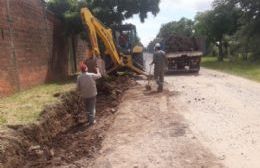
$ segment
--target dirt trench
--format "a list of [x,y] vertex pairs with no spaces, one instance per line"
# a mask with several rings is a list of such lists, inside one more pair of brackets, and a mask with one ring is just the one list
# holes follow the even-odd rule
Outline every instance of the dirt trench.
[[97,124],[89,128],[86,123],[87,119],[83,103],[77,94],[73,91],[63,94],[61,93],[57,93],[53,96],[59,96],[62,103],[47,107],[44,111],[43,111],[39,120],[35,123],[28,125],[9,126],[6,128],[0,130],[1,134],[0,135],[0,167],[7,168],[35,167],[39,168],[54,167],[59,166],[62,164],[68,164],[82,157],[92,158],[100,148],[105,135],[106,130],[109,128],[116,115],[118,105],[124,92],[130,87],[137,83],[125,75],[108,81],[100,81],[98,84],[99,95],[97,101]]

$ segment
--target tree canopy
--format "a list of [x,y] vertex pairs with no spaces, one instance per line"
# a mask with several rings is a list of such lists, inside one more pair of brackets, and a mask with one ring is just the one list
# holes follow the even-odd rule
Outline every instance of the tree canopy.
[[238,20],[239,16],[238,12],[233,6],[227,5],[221,1],[214,1],[214,6],[215,6],[214,10],[206,11],[202,13],[198,13],[196,17],[195,18],[195,28],[197,35],[203,35],[207,37],[209,42],[211,42],[217,45],[219,49],[219,60],[222,61],[224,56],[223,50],[223,46],[224,40],[225,35],[232,35],[237,31],[238,27]]
[[149,43],[147,49],[150,52],[152,52],[156,43],[160,43],[162,42],[164,43],[167,39],[173,35],[180,37],[181,36],[188,37],[192,37],[194,34],[194,22],[191,20],[186,18],[182,18],[178,21],[173,21],[162,25],[156,38]]
[[244,27],[242,28],[245,30],[247,30],[243,32],[249,34],[247,35],[258,34],[259,36],[260,32],[260,1],[258,0],[224,0],[225,4],[230,5],[240,10],[241,14],[240,21]]
[[202,13],[198,13],[195,19],[195,28],[197,33],[201,35],[205,35],[211,43],[216,44],[218,41],[219,55],[220,60],[222,60],[224,55],[226,55],[222,52],[223,42],[226,49],[231,51],[233,55],[238,55],[242,53],[247,60],[248,54],[255,58],[259,58],[260,52],[258,45],[260,41],[260,0],[215,0],[213,3],[213,9]]
[[83,7],[88,7],[93,13],[95,17],[102,21],[105,25],[109,26],[114,23],[121,24],[123,20],[130,18],[137,13],[139,16],[141,21],[144,22],[147,17],[149,12],[156,16],[159,11],[159,6],[160,0],[48,0],[47,5],[48,9],[55,13],[66,25],[67,33],[79,33],[82,29],[82,25],[80,15],[80,9]]
[[162,26],[160,30],[158,35],[157,36],[158,38],[162,38],[164,39],[170,36],[171,35],[178,35],[191,37],[193,34],[194,24],[192,20],[186,18],[182,18],[178,21],[173,21],[163,25]]

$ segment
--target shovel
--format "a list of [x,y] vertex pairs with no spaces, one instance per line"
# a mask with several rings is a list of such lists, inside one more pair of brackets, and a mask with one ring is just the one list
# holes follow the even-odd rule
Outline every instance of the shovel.
[[147,91],[151,91],[151,89],[152,89],[150,84],[151,76],[152,65],[150,65],[150,68],[148,77],[147,81],[148,81],[147,85],[145,87]]

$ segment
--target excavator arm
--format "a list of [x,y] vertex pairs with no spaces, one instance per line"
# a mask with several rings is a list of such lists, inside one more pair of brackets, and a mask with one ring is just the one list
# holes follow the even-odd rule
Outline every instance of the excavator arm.
[[98,38],[96,37],[100,37],[104,44],[106,48],[106,52],[111,58],[114,64],[114,66],[109,70],[110,72],[115,70],[119,67],[127,67],[140,74],[144,74],[147,75],[145,72],[139,69],[133,65],[133,63],[131,55],[126,55],[120,56],[116,48],[116,46],[114,42],[112,30],[103,25],[96,17],[94,17],[88,8],[82,8],[81,10],[81,14],[82,20],[86,27],[88,28],[90,41],[92,46],[92,54],[93,52],[95,56],[99,57],[102,55],[101,54],[98,43]]
[[83,22],[88,29],[89,31],[89,36],[92,47],[92,53],[95,53],[95,56],[100,56],[100,51],[98,43],[97,35],[99,36],[104,43],[105,46],[108,54],[110,55],[115,65],[120,65],[120,58],[113,40],[112,30],[108,28],[107,28],[98,20],[94,17],[88,8],[82,8],[81,11],[82,18]]

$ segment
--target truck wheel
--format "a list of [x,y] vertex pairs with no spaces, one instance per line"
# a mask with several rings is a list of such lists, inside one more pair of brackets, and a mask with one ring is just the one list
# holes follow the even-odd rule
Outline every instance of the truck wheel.
[[191,72],[195,73],[199,73],[200,69],[200,67],[196,67],[196,70],[192,70]]

